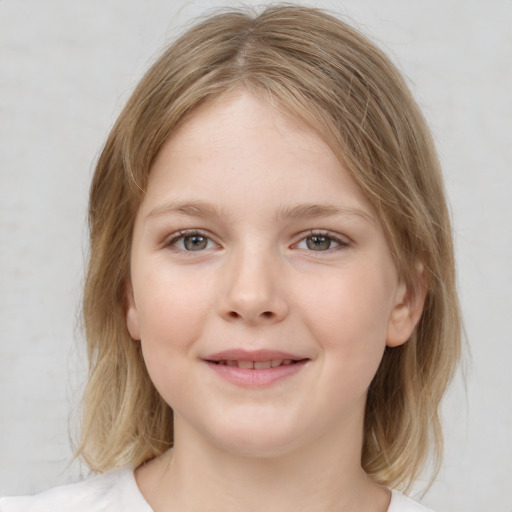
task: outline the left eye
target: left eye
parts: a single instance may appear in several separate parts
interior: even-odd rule
[[[324,234],[313,234],[301,240],[296,246],[297,248],[301,249],[305,249],[313,251],[325,251],[348,245],[348,243],[343,242],[340,240],[328,235]]]
[[[195,251],[201,251],[205,249],[209,249],[216,246],[213,241],[209,238],[201,234],[197,233],[190,234],[184,234],[176,237],[172,239],[168,244],[177,248],[177,249],[190,252]]]

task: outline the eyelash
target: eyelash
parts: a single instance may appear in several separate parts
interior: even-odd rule
[[[314,237],[325,238],[337,244],[337,246],[332,248],[330,247],[324,250],[305,249],[309,252],[330,253],[347,248],[351,246],[351,242],[347,239],[338,235],[335,235],[327,231],[317,230],[311,230],[297,242],[292,245],[292,248],[296,248],[300,243],[305,242],[307,245],[307,240]],[[181,240],[186,239],[184,238],[197,236],[206,239],[207,243],[213,243],[217,245],[209,235],[198,230],[192,230],[188,231],[180,231],[165,242],[165,246],[184,253],[202,252],[206,248],[196,251],[179,248],[175,245]]]
[[[193,236],[201,237],[207,240],[207,243],[212,242],[217,245],[213,240],[212,237],[207,234],[197,230],[191,230],[189,231],[180,231],[176,234],[172,236],[169,240],[165,242],[165,246],[180,252],[187,253],[191,253],[196,252],[191,250],[183,249],[176,247],[176,244],[181,240],[183,240],[188,237],[195,237]],[[202,251],[197,251],[198,253]]]
[[[334,251],[342,250],[348,248],[351,244],[349,240],[345,237],[338,235],[333,234],[327,231],[319,230],[310,230],[307,235],[301,238],[294,246],[296,246],[302,242],[305,242],[307,245],[307,240],[314,237],[330,239],[329,240],[339,245],[333,248],[329,247],[328,249],[315,251],[314,249],[309,249],[309,252],[330,253]]]

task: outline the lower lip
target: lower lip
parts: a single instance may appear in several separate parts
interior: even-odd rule
[[[238,386],[252,388],[265,387],[292,376],[296,374],[304,367],[308,360],[304,360],[288,365],[284,365],[272,368],[264,369],[248,369],[232,366],[222,365],[206,361],[209,367],[218,375],[224,379]]]

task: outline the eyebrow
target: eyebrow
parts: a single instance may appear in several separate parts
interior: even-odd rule
[[[180,214],[185,216],[200,217],[220,217],[221,213],[215,205],[202,201],[191,201],[187,202],[169,202],[162,205],[151,210],[147,216],[149,218],[172,214]]]
[[[325,204],[301,204],[291,207],[287,207],[280,210],[276,216],[276,220],[283,219],[312,218],[338,216],[358,216],[371,223],[375,222],[371,214],[359,208]]]
[[[323,204],[306,203],[279,209],[275,216],[275,220],[292,219],[313,218],[339,216],[358,216],[373,224],[374,220],[373,216],[369,213],[362,209],[335,205]],[[148,213],[147,218],[152,218],[167,215],[176,214],[186,216],[202,218],[218,218],[222,216],[222,211],[217,207],[209,202],[201,201],[189,201],[185,202],[169,202],[155,208]]]

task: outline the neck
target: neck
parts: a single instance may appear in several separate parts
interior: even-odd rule
[[[263,510],[267,512],[360,512],[386,512],[389,502],[389,492],[366,477],[360,465],[362,439],[357,443],[333,443],[332,439],[317,439],[308,446],[282,454],[265,457],[256,457],[234,454],[218,448],[192,432],[177,436],[174,449],[136,470],[136,478],[143,494],[156,512],[185,512],[201,510],[222,510],[226,512],[259,512]],[[353,435],[345,438],[354,440]],[[175,432],[184,431],[178,427]]]

